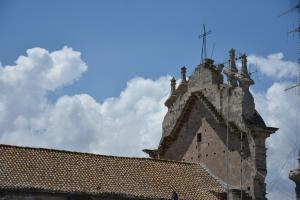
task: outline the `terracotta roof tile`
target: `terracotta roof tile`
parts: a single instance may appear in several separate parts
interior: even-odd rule
[[[95,195],[102,194],[117,194],[149,198],[162,198],[169,199],[173,191],[176,191],[181,199],[216,199],[213,193],[225,192],[222,187],[201,165],[188,163],[155,159],[118,157],[56,150],[37,148],[33,148],[4,145],[0,145],[0,189],[10,189],[15,190],[32,189],[40,191],[46,191],[64,193],[82,193]]]

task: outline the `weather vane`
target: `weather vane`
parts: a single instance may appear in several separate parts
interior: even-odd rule
[[[211,34],[212,32],[211,30],[207,31],[206,32],[205,24],[203,24],[203,33],[197,37],[200,39],[202,39],[202,45],[201,56],[201,60],[203,64],[204,59],[207,58],[206,42],[206,39],[207,35]]]

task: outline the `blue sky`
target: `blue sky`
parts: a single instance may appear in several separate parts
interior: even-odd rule
[[[0,56],[2,65],[11,65],[19,55],[24,55],[26,50],[33,47],[41,47],[51,51],[59,49],[66,45],[82,53],[82,58],[90,68],[81,79],[73,85],[58,91],[53,95],[83,93],[91,94],[98,100],[102,100],[108,97],[117,95],[126,85],[126,81],[136,76],[155,78],[168,74],[179,76],[179,67],[186,64],[190,72],[199,62],[201,53],[201,42],[197,37],[202,30],[202,24],[206,24],[207,28],[212,30],[213,34],[208,37],[208,54],[211,55],[212,47],[215,43],[213,57],[216,62],[222,62],[228,59],[228,49],[234,47],[238,52],[265,56],[271,53],[283,52],[286,59],[297,60],[297,55],[296,51],[297,39],[296,35],[287,36],[287,31],[296,27],[297,23],[296,13],[292,13],[279,18],[278,15],[292,6],[294,1],[278,0],[264,0],[240,1],[236,0],[224,1],[210,0],[180,1],[166,0],[140,1],[136,0],[124,1],[120,0],[104,1],[82,1],[58,0],[44,1],[30,0],[26,1],[2,0],[0,4],[0,22],[1,26],[0,41]],[[260,87],[257,83],[255,87]]]
[[[299,13],[293,12],[281,17],[279,15],[297,3],[297,0],[190,0],[186,1],[164,0],[88,0],[43,0],[0,0],[0,68],[0,143],[55,148],[125,156],[145,156],[140,150],[146,148],[156,148],[161,136],[161,124],[167,109],[163,104],[170,91],[169,80],[171,75],[180,78],[180,66],[187,65],[189,75],[200,62],[201,56],[201,41],[197,38],[202,31],[203,24],[213,32],[208,38],[208,56],[214,47],[213,59],[218,63],[228,61],[228,50],[233,47],[239,53],[247,53],[249,62],[259,70],[252,76],[256,83],[251,89],[255,99],[256,107],[268,125],[278,127],[280,131],[269,138],[267,143],[268,175],[268,199],[293,199],[293,184],[288,179],[288,172],[295,167],[299,142],[299,99],[294,91],[284,92],[285,88],[295,80],[298,66],[299,39],[297,34],[286,35],[288,31],[297,28]]]

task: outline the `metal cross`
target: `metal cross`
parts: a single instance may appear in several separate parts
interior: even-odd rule
[[[197,37],[200,39],[202,38],[202,43],[201,58],[203,64],[204,58],[207,58],[206,43],[206,39],[207,35],[211,34],[213,32],[210,30],[206,32],[205,25],[204,23],[203,26],[203,33]]]

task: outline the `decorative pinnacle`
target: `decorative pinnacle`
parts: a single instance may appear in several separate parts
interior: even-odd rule
[[[171,80],[171,94],[174,94],[176,89],[176,79],[173,77]]]
[[[186,77],[186,68],[184,65],[181,69],[181,78],[183,83],[187,82]]]
[[[235,56],[235,51],[232,47],[229,52],[230,55],[229,66],[231,72],[238,72],[237,67],[236,69]]]
[[[295,169],[291,171],[290,171],[289,175],[289,179],[290,179],[296,183],[296,189],[295,187],[296,195],[296,199],[299,199],[300,197],[300,192],[299,188],[300,184],[300,162],[298,166],[296,169]],[[300,155],[300,152],[299,153]],[[299,162],[299,159],[298,160]]]
[[[236,67],[235,60],[235,51],[232,47],[229,51],[230,58],[229,61],[229,66],[224,69],[224,74],[226,75],[231,86],[236,87],[238,85],[237,82],[237,73],[238,71]]]
[[[248,72],[247,65],[247,58],[246,54],[243,54],[241,57],[242,64],[239,74],[245,77],[246,78],[250,78],[250,76]]]
[[[239,71],[238,77],[239,81],[241,87],[248,88],[249,88],[249,86],[254,84],[254,82],[251,78],[248,72],[247,65],[247,58],[246,54],[244,54],[240,57],[241,59],[242,65]]]

